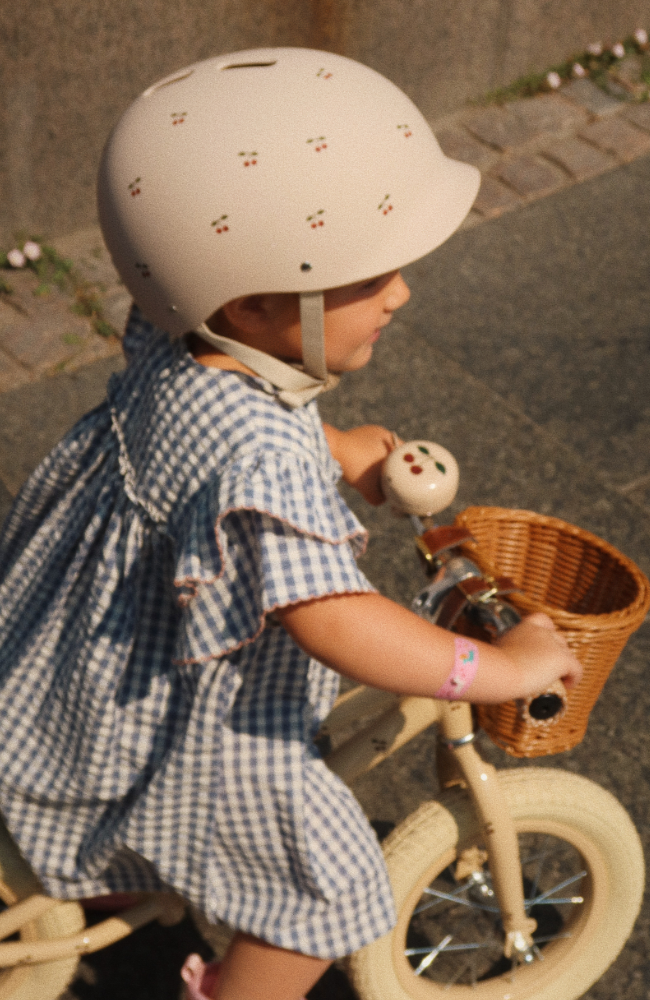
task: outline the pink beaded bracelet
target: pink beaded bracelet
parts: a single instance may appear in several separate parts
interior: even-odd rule
[[[447,700],[459,700],[472,682],[478,669],[479,653],[478,647],[475,643],[463,636],[454,636],[455,652],[454,665],[448,678],[435,694],[435,698]]]

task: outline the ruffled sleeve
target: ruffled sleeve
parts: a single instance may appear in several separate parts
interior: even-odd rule
[[[193,499],[178,543],[175,581],[182,618],[176,660],[187,663],[205,661],[253,641],[264,628],[266,617],[274,609],[329,594],[368,592],[374,589],[358,568],[355,559],[365,548],[366,532],[344,502],[334,484],[323,477],[315,460],[304,454],[272,449],[231,463],[218,480],[207,484]]]

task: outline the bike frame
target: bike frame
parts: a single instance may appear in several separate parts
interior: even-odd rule
[[[499,781],[496,769],[482,759],[473,743],[475,735],[470,705],[464,701],[448,702],[416,697],[401,698],[368,688],[356,688],[340,698],[326,722],[325,732],[332,739],[354,719],[378,710],[381,716],[346,741],[325,759],[332,770],[348,783],[371,769],[431,724],[436,722],[439,727],[438,773],[442,787],[461,783],[468,788],[485,837],[492,882],[499,906],[505,934],[504,953],[506,957],[530,961],[536,921],[526,915],[517,836]],[[465,876],[480,872],[481,863],[474,850],[461,854],[458,860]]]

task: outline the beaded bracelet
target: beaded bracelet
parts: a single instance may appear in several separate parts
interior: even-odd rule
[[[454,665],[448,678],[434,695],[435,698],[447,700],[459,700],[472,682],[478,669],[479,655],[479,649],[475,643],[463,636],[454,636],[455,652]]]

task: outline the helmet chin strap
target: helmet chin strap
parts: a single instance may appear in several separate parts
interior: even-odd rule
[[[280,390],[277,394],[281,401],[294,408],[304,405],[323,391],[333,388],[338,384],[339,376],[327,372],[325,357],[324,330],[324,298],[322,292],[300,293],[300,315],[303,364],[290,365],[258,349],[215,333],[202,323],[194,330],[200,337],[223,352],[239,361]]]
[[[324,308],[324,294],[321,292],[301,293],[299,297],[303,367],[308,374],[322,381],[326,380],[327,376],[325,353]]]

